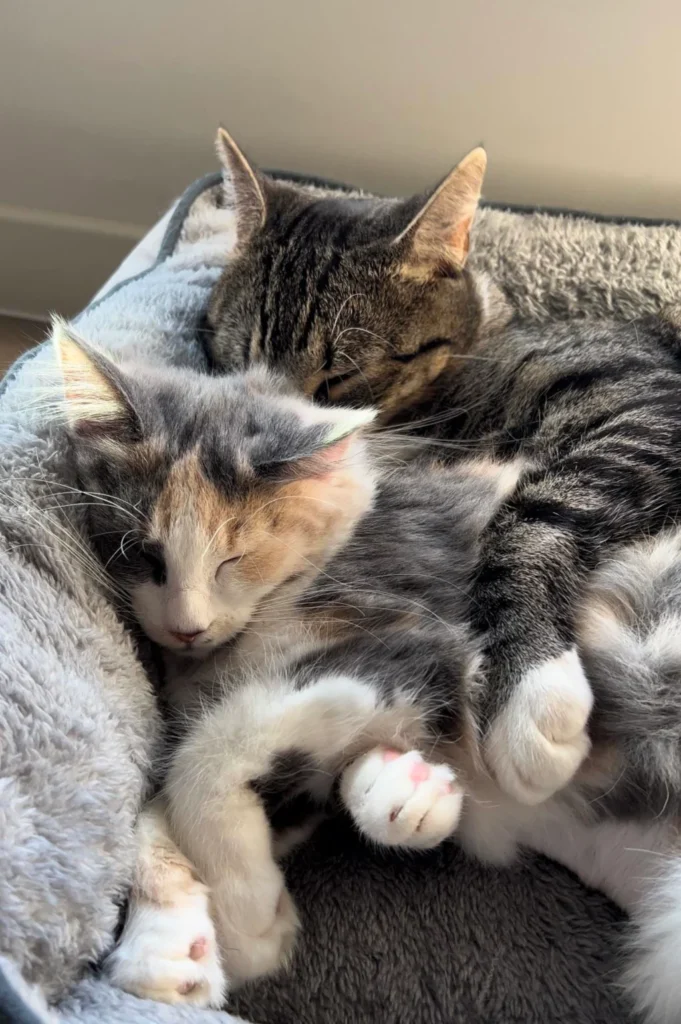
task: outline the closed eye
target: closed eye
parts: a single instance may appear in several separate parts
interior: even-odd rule
[[[313,398],[319,401],[329,400],[331,396],[330,392],[336,387],[359,375],[361,370],[353,368],[348,370],[332,375],[324,379],[315,392]]]
[[[160,546],[143,545],[139,549],[139,557],[142,562],[148,566],[152,573],[152,578],[157,585],[161,585],[165,581],[166,573],[166,566]]]
[[[395,354],[391,356],[391,360],[403,363],[408,363],[420,356],[434,350],[452,345],[452,340],[445,337],[436,337],[426,342],[414,352]]]
[[[222,561],[218,567],[215,574],[216,578],[224,568],[241,560],[244,554],[238,554]]]

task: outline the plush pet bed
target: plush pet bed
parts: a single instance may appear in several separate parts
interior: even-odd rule
[[[111,988],[95,966],[111,943],[131,872],[134,824],[161,730],[151,680],[108,601],[106,586],[82,539],[82,507],[61,429],[47,429],[39,385],[52,355],[44,346],[18,361],[0,389],[0,1020],[29,1024],[55,1020],[72,1024],[229,1024],[229,1014],[143,1002]],[[633,1020],[616,985],[624,928],[623,918],[607,900],[552,863],[529,855],[512,870],[494,871],[467,860],[452,843],[427,855],[399,856],[366,848],[344,821],[328,822],[288,865],[289,880],[304,919],[303,937],[289,973],[239,992],[232,1011],[260,1024],[346,1024],[351,1021],[387,1024],[553,1024],[597,1024]],[[611,314],[626,319],[680,299],[681,227],[672,224],[615,222],[578,215],[485,208],[476,222],[473,259],[497,278],[523,316],[539,319]],[[193,185],[77,321],[81,332],[105,348],[135,350],[146,359],[208,369],[204,346],[206,301],[233,244],[233,216],[222,204],[218,179],[214,175]]]

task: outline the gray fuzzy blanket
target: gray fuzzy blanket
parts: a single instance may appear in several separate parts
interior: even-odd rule
[[[152,683],[108,600],[106,583],[82,536],[83,498],[78,495],[62,432],[45,426],[37,387],[52,355],[44,348],[17,363],[0,392],[0,1008],[0,1021],[28,1024],[53,1020],[75,1024],[204,1024],[235,1021],[231,1015],[143,1002],[110,988],[95,966],[111,943],[131,871],[135,817],[145,792],[160,729]],[[342,820],[327,823],[289,865],[290,884],[304,917],[304,936],[289,974],[239,992],[233,1011],[261,1024],[343,1024],[360,1021],[400,1024],[549,1024],[560,1021],[588,1024],[630,1020],[616,988],[623,920],[609,902],[548,861],[530,856],[511,870],[492,870],[467,860],[453,844],[415,858],[369,850]],[[524,316],[541,319],[590,314],[629,318],[681,298],[681,227],[661,224],[621,224],[568,215],[511,212],[485,207],[476,224],[473,259],[496,277]],[[93,303],[78,319],[81,332],[106,348],[136,350],[145,358],[207,369],[202,342],[207,298],[233,243],[233,224],[213,177],[193,185],[176,207],[152,264]]]

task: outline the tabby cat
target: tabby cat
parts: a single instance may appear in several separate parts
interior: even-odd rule
[[[639,915],[641,952],[635,972],[636,990],[660,1020],[675,1020],[681,1001],[667,940],[678,945],[681,898],[675,828],[681,770],[668,754],[678,752],[681,717],[668,700],[669,666],[678,662],[667,608],[655,619],[654,586],[668,594],[681,543],[674,535],[629,546],[614,562],[603,558],[575,605],[575,635],[598,696],[591,754],[585,731],[592,696],[570,653],[557,657],[548,680],[535,677],[502,711],[503,730],[485,734],[488,682],[482,669],[484,636],[474,624],[478,565],[490,525],[517,496],[531,471],[524,458],[475,457],[449,467],[420,460],[398,467],[366,409],[323,407],[297,397],[286,382],[257,367],[230,378],[112,361],[57,324],[54,339],[79,486],[88,494],[89,538],[145,632],[168,650],[167,700],[178,709],[185,731],[171,761],[163,796],[141,816],[139,861],[128,920],[108,966],[113,980],[133,992],[171,1002],[220,1005],[228,978],[234,984],[278,967],[288,956],[299,924],[275,857],[304,836],[310,811],[325,809],[339,779],[339,798],[366,836],[376,842],[419,849],[435,845],[455,831],[471,852],[500,864],[510,861],[519,842],[556,856]],[[650,821],[617,814],[644,769],[659,782],[650,788]],[[648,631],[637,636],[623,620],[644,580]],[[633,658],[651,670],[644,701],[635,674],[618,673],[626,642]],[[490,756],[503,780],[521,778],[525,805],[504,794],[484,766]],[[648,752],[640,767],[628,747],[632,735]],[[663,805],[664,771],[673,769],[669,800]],[[534,807],[537,793],[560,788],[564,791]],[[658,729],[662,708],[669,716],[664,733]]]
[[[494,284],[467,268],[470,231],[480,194],[486,162],[482,149],[473,150],[433,192],[403,201],[327,192],[272,180],[251,167],[226,131],[217,137],[228,193],[236,214],[237,242],[211,303],[213,366],[225,372],[262,364],[286,375],[319,403],[378,407],[382,424],[408,424],[450,443],[440,449],[450,459],[520,460],[524,468],[518,486],[485,529],[474,588],[472,626],[485,640],[487,761],[504,789],[523,803],[540,802],[567,780],[582,755],[578,748],[566,760],[564,773],[545,775],[532,786],[499,750],[520,749],[526,740],[516,732],[517,709],[530,705],[537,692],[582,692],[586,683],[575,647],[576,607],[590,575],[617,545],[654,535],[679,519],[681,500],[681,336],[675,324],[654,319],[628,324],[584,321],[543,325],[516,324]],[[649,792],[650,779],[627,794],[627,807]]]
[[[531,325],[514,322],[497,288],[467,265],[470,229],[482,185],[486,155],[476,149],[431,193],[402,201],[326,192],[273,180],[253,168],[224,131],[217,140],[229,199],[235,208],[238,242],[211,304],[214,367],[223,371],[261,363],[283,372],[319,402],[378,406],[382,423],[403,424],[449,441],[448,458],[522,459],[526,468],[513,495],[501,505],[483,533],[471,609],[473,630],[485,637],[484,670],[488,683],[481,708],[485,761],[504,791],[526,804],[542,800],[566,777],[575,760],[565,757],[565,775],[541,772],[532,785],[506,752],[525,750],[526,736],[515,725],[545,692],[581,692],[585,657],[598,711],[590,728],[595,737],[603,725],[625,745],[627,771],[608,799],[609,811],[645,819],[656,813],[679,815],[679,781],[678,544],[660,532],[679,522],[681,451],[679,310],[669,320]],[[586,586],[605,565],[614,589],[629,580],[616,602],[606,598],[589,626],[591,641],[615,660],[616,674],[609,674],[590,648],[576,652],[580,602]],[[668,1019],[681,1019],[681,998],[668,963],[650,958],[650,977],[642,974],[640,991],[654,992],[658,973],[671,985]],[[661,536],[655,559],[622,557],[619,547],[636,539]],[[671,939],[661,931],[650,943]]]

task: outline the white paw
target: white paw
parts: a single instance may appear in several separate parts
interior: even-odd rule
[[[179,904],[165,905],[143,902],[133,904],[119,943],[107,960],[106,970],[115,985],[137,996],[172,1004],[191,1004],[202,1007],[222,1007],[227,988],[221,964],[214,927],[210,916],[207,891],[198,889],[190,894],[181,896]]]
[[[222,883],[215,887],[212,894],[215,919],[224,963],[232,987],[247,981],[276,971],[285,966],[291,956],[299,927],[299,920],[294,903],[285,886],[283,875],[273,860],[269,871],[263,871],[263,864],[256,875],[239,877],[229,872]]]
[[[365,835],[381,844],[422,849],[435,847],[455,830],[461,813],[463,791],[455,780],[455,774],[447,765],[429,765],[416,750],[404,754],[385,748],[376,748],[352,763],[344,772],[341,782],[342,797],[355,822]]]
[[[542,802],[569,783],[591,748],[586,728],[593,703],[593,695],[576,651],[572,649],[525,674],[491,728],[485,747],[487,761],[502,789],[521,803],[532,805]]]

